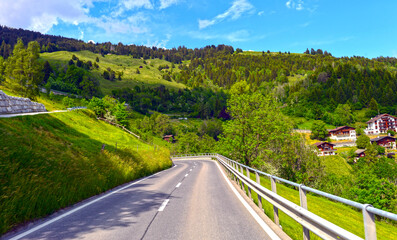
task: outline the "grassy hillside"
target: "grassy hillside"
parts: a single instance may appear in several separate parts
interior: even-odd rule
[[[322,197],[310,193],[307,195],[308,207],[309,211],[331,222],[336,225],[345,229],[363,238],[365,237],[362,212],[344,204],[332,201]],[[302,239],[302,226],[283,212],[279,211],[280,224],[285,232],[293,239]],[[397,235],[397,229],[396,225],[390,224],[382,220],[377,219],[376,222],[377,238],[384,240],[395,240]],[[281,196],[298,205],[300,204],[299,195],[299,191],[288,187],[282,184],[277,183],[277,193]],[[274,221],[273,210],[273,206],[264,200],[262,200],[264,212]],[[271,190],[270,180],[266,177],[261,176],[261,185]],[[258,203],[257,194],[252,191],[252,198],[257,205]],[[321,239],[312,233],[311,233],[311,239]],[[251,173],[250,178],[255,181],[256,177],[255,174]],[[243,174],[246,174],[245,169]],[[245,191],[248,191],[247,186]]]
[[[50,214],[56,210],[65,207],[81,200],[100,193],[123,183],[142,177],[171,166],[168,149],[162,148],[154,150],[152,146],[145,144],[123,131],[106,123],[96,120],[92,112],[88,110],[28,116],[6,119],[0,119],[0,155],[2,160],[0,164],[0,234],[4,233],[19,224],[24,222]],[[105,150],[101,151],[102,144],[106,145]]]
[[[66,65],[73,55],[83,61],[91,61],[92,63],[96,62],[96,57],[100,58],[98,63],[99,68],[91,71],[99,80],[101,89],[104,94],[110,94],[111,90],[121,88],[127,87],[131,88],[137,85],[142,86],[157,86],[161,84],[171,88],[186,88],[183,84],[167,81],[163,79],[161,73],[157,68],[161,65],[167,65],[171,68],[172,63],[164,60],[156,59],[150,59],[146,60],[146,64],[144,64],[144,60],[131,57],[133,56],[115,55],[104,55],[103,58],[100,54],[96,54],[89,51],[72,52],[64,51],[57,51],[59,52],[43,53],[40,55],[43,60],[48,60],[51,65]],[[101,75],[108,67],[115,71],[124,73],[121,81],[117,80],[113,82],[105,79]],[[179,71],[179,68],[174,68],[173,71]],[[140,74],[135,73],[138,68],[140,73]]]

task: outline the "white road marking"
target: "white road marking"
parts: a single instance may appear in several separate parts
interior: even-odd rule
[[[268,235],[271,239],[277,240],[281,240],[279,236],[264,222],[261,218],[251,207],[243,198],[237,191],[233,186],[222,170],[218,162],[216,162],[217,165],[224,178],[228,184],[229,186],[244,206],[246,208],[256,221]]]
[[[176,188],[179,188],[181,184],[181,182],[179,182],[176,186]]]
[[[146,177],[140,180],[127,185],[121,188],[111,192],[103,196],[93,200],[81,206],[67,212],[42,224],[37,226],[10,239],[11,240],[17,240],[22,238],[34,232],[51,224],[72,214],[84,208],[112,195],[132,186],[141,182],[147,179],[157,175],[168,170],[173,169],[171,168]]]
[[[189,170],[192,171],[192,169]]]
[[[185,177],[189,176],[187,175],[189,174],[185,174]]]
[[[168,199],[164,200],[164,201],[158,210],[159,211],[163,211],[168,203],[169,201],[169,199]]]

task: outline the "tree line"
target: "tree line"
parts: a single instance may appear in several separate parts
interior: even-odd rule
[[[151,59],[158,58],[178,64],[185,60],[189,60],[195,58],[202,58],[208,56],[214,57],[220,54],[231,54],[235,51],[233,47],[225,45],[213,45],[202,48],[189,49],[184,46],[180,46],[177,48],[167,49],[155,47],[150,47],[135,45],[125,45],[121,43],[113,44],[111,42],[99,43],[87,43],[81,40],[45,34],[28,30],[20,29],[16,29],[0,25],[0,38],[2,42],[0,46],[0,55],[5,59],[11,55],[12,50],[18,39],[22,39],[23,42],[27,43],[32,41],[36,41],[40,45],[40,52],[68,51],[80,51],[85,50],[104,55],[109,53],[121,55],[130,55],[136,58]]]
[[[132,109],[141,113],[146,114],[151,110],[163,113],[179,113],[191,117],[195,117],[203,119],[214,118],[228,118],[228,114],[225,112],[226,106],[227,94],[222,91],[214,91],[210,89],[201,88],[187,89],[168,89],[163,85],[154,88],[136,86],[133,88],[125,88],[112,91],[112,96],[129,104]]]

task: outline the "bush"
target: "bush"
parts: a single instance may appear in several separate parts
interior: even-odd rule
[[[363,134],[359,136],[356,141],[357,148],[361,149],[365,149],[370,143],[370,139],[367,135]]]
[[[72,99],[67,96],[63,98],[62,101],[62,102],[64,106],[69,108],[74,106],[74,99]]]

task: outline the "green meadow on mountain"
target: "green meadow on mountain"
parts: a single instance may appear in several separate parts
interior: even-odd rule
[[[1,218],[0,233],[4,233],[16,226],[43,216],[119,185],[170,167],[170,155],[190,153],[216,152],[268,173],[362,203],[367,203],[386,211],[397,213],[397,161],[392,156],[396,149],[371,144],[370,137],[366,136],[367,121],[380,114],[392,118],[397,114],[397,59],[390,57],[366,58],[357,56],[347,57],[334,57],[330,52],[312,49],[301,53],[263,51],[259,52],[247,51],[227,45],[211,45],[197,49],[181,47],[171,49],[107,43],[94,44],[72,39],[47,35],[0,26],[0,36],[3,40],[0,46],[0,89],[10,95],[25,97],[44,104],[49,111],[78,107],[88,108],[83,110],[10,118],[0,118],[0,154],[3,158],[0,167],[0,206]],[[328,212],[338,212],[337,217],[327,219],[339,225],[337,218],[349,211],[343,224],[356,223],[349,230],[363,237],[362,216],[360,212],[330,201]],[[344,146],[348,141],[332,140],[327,131],[341,126],[353,127],[357,134],[357,146]],[[392,239],[396,225],[384,219],[377,219],[378,232],[382,239]],[[303,231],[295,221],[284,216],[283,224],[293,239],[300,239]],[[342,146],[331,150],[339,155],[318,156],[319,144],[338,144]],[[297,203],[297,191],[279,183],[280,195]],[[310,210],[317,211],[325,199],[309,194],[313,203]],[[358,144],[366,152],[365,157],[357,157]],[[382,133],[383,137],[395,135],[395,130]],[[265,212],[273,218],[270,205],[265,207]],[[140,135],[139,139],[121,129]],[[28,200],[32,205],[23,205]]]

